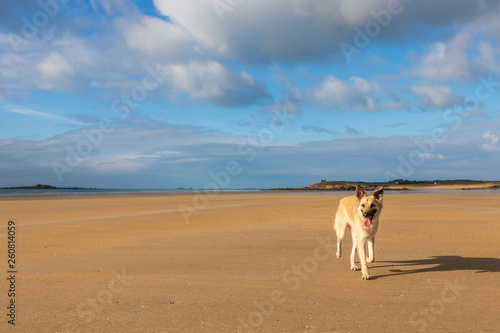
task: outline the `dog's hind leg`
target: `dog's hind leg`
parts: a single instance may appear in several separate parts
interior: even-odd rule
[[[342,240],[344,237],[347,225],[346,224],[346,223],[337,216],[336,216],[334,224],[334,228],[336,232],[337,240],[337,250],[336,254],[337,258],[341,258],[341,244]]]
[[[371,263],[375,261],[374,252],[374,247],[375,239],[374,237],[372,238],[367,240],[368,254],[368,256],[367,263]]]
[[[360,269],[355,263],[355,259],[357,244],[357,238],[355,233],[354,230],[351,229],[351,231],[353,243],[352,249],[350,257],[351,270],[352,270],[356,271]]]

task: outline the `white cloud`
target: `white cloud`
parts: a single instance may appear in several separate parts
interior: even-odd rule
[[[377,22],[371,13],[387,9],[392,1],[384,0],[281,0],[223,1],[205,0],[191,1],[169,0],[154,0],[155,7],[164,15],[190,33],[198,43],[204,46],[207,52],[232,59],[245,64],[262,64],[276,61],[288,63],[307,62],[341,56],[339,45],[343,42],[352,44],[357,31],[352,28],[357,27],[363,30],[367,22]],[[443,0],[439,2],[428,0],[423,0],[416,3],[400,3],[401,13],[391,16],[389,23],[373,41],[377,43],[405,39],[418,29],[417,40],[426,35],[426,31],[434,31],[440,27],[450,27],[455,34],[469,23],[483,18],[498,5],[494,4],[485,5],[483,0]],[[432,68],[437,68],[448,77],[462,77],[468,73],[461,53],[464,41],[460,38],[450,43],[436,43],[426,56],[419,71],[427,77],[441,77],[433,74]],[[223,3],[217,10],[214,5]],[[436,40],[431,37],[424,37],[429,40]],[[446,65],[438,68],[434,65]],[[451,61],[446,62],[446,56]]]
[[[352,42],[356,26],[363,28],[367,20],[374,20],[369,11],[387,8],[387,0],[261,0],[224,2],[232,8],[224,13],[221,20],[212,0],[155,0],[154,5],[163,18],[144,15],[132,1],[110,0],[93,0],[87,6],[92,15],[78,20],[62,12],[58,16],[69,28],[63,31],[54,19],[54,27],[23,44],[22,52],[10,54],[11,46],[7,34],[0,33],[0,46],[4,52],[0,53],[0,82],[3,97],[15,91],[21,93],[33,89],[74,90],[81,87],[106,90],[103,95],[110,95],[109,89],[117,89],[111,93],[123,94],[146,74],[144,64],[154,65],[159,64],[180,78],[179,92],[220,105],[237,105],[259,103],[267,92],[262,85],[245,79],[245,75],[254,80],[262,77],[228,69],[233,66],[250,65],[266,69],[269,64],[280,66],[313,62],[342,60],[339,43],[343,41]],[[429,40],[436,41],[435,34],[429,37],[428,31],[437,27],[446,27],[457,36],[448,41],[433,44],[418,60],[412,74],[430,80],[477,78],[478,69],[500,71],[496,44],[489,39],[462,32],[470,21],[477,23],[497,6],[477,0],[468,0],[440,1],[423,0],[404,7],[403,12],[385,28],[372,43],[393,43],[403,23],[407,25],[406,32],[414,32],[415,26],[419,25],[418,41],[425,45]],[[348,80],[343,77],[336,87],[325,84],[324,88],[347,93],[342,97],[322,96],[318,88],[318,102],[324,106],[340,105],[345,108],[362,110],[399,109],[407,106],[404,101],[378,96],[373,82],[356,76]],[[22,5],[7,3],[0,6],[7,9],[0,14],[5,19],[11,8],[39,10],[37,2],[22,1]],[[224,67],[226,71],[210,70],[212,62]],[[199,69],[209,77],[203,78],[200,74],[186,71]],[[484,33],[495,34],[494,29],[481,28]],[[411,47],[415,37],[405,33]],[[444,102],[430,98],[429,102],[440,105]],[[376,50],[369,47],[363,50],[368,55]],[[447,11],[433,10],[448,7]],[[33,71],[40,74],[33,79]],[[164,96],[172,97],[169,90]],[[178,84],[172,81],[172,88]]]
[[[412,91],[418,96],[420,100],[419,105],[426,107],[430,107],[443,108],[448,107],[453,105],[452,98],[452,89],[446,86],[430,85],[424,85],[422,86],[413,86]]]
[[[38,111],[23,107],[12,105],[2,105],[1,107],[4,111],[36,117],[49,119],[54,120],[61,122],[70,124],[83,125],[83,123],[79,121],[68,118],[51,113]]]
[[[482,138],[487,142],[480,145],[480,148],[485,151],[490,152],[500,151],[500,147],[498,145],[499,137],[493,134],[489,131],[487,131],[482,134]]]
[[[122,33],[129,48],[136,50],[145,54],[154,55],[161,55],[163,61],[176,61],[185,60],[190,48],[190,44],[194,42],[191,37],[183,29],[176,25],[161,19],[147,16],[144,16],[134,22],[129,19],[120,18],[115,21],[116,25]]]
[[[137,172],[146,167],[148,163],[162,156],[155,154],[150,155],[146,154],[131,153],[112,154],[107,156],[96,156],[89,158],[84,161],[82,167],[84,167],[94,171],[98,174],[105,174],[128,173]]]
[[[366,93],[370,92],[371,91],[378,91],[379,89],[378,84],[375,82],[371,82],[359,77],[358,77],[353,76],[348,79],[353,82],[353,87],[361,92]]]
[[[428,79],[442,80],[470,78],[471,74],[471,70],[467,54],[467,50],[468,44],[465,36],[460,35],[455,37],[447,43],[439,42],[433,44],[425,55],[421,58],[419,66],[414,71],[415,75]]]
[[[439,81],[475,79],[479,76],[485,73],[500,72],[499,58],[500,54],[497,49],[487,42],[469,33],[459,33],[446,42],[438,42],[431,45],[425,54],[418,59],[418,63],[410,72],[414,75],[421,78]]]
[[[481,32],[500,40],[500,17],[497,9],[491,8],[486,10],[485,14],[478,17],[475,17],[473,21],[466,26],[466,30],[475,31]],[[498,2],[496,5],[499,6]]]
[[[118,124],[112,133],[107,133],[104,140],[82,159],[81,163],[72,167],[72,172],[65,173],[63,185],[101,187],[199,187],[207,183],[209,171],[225,170],[228,159],[236,159],[245,171],[231,183],[231,187],[269,186],[270,182],[277,186],[278,176],[285,181],[281,186],[295,186],[294,179],[305,176],[320,179],[329,176],[372,181],[384,179],[387,172],[394,174],[394,178],[423,179],[456,179],[460,178],[493,179],[498,175],[499,154],[484,154],[476,157],[478,149],[477,142],[469,138],[483,136],[490,141],[496,137],[484,130],[499,124],[488,122],[471,125],[464,124],[459,131],[450,130],[446,132],[448,139],[439,144],[439,153],[431,147],[422,148],[415,146],[415,138],[409,136],[368,137],[317,141],[291,144],[274,141],[263,149],[256,147],[259,156],[248,163],[249,154],[238,153],[242,142],[247,142],[247,136],[232,136],[191,126],[181,126],[144,118],[131,120]],[[68,146],[74,149],[86,138],[79,130],[74,130],[44,141],[9,139],[0,141],[0,148],[3,158],[0,162],[0,182],[6,186],[40,182],[58,184],[57,178],[52,168],[52,162],[67,163]],[[401,156],[410,164],[419,159],[424,161],[406,176],[400,173]],[[304,128],[311,132],[329,132],[322,126]],[[419,156],[410,157],[417,148]],[[138,170],[141,177],[132,177]],[[346,132],[353,130],[345,125]],[[429,140],[425,135],[421,140]],[[302,186],[311,182],[306,181]]]
[[[270,98],[265,86],[255,81],[252,76],[245,72],[235,72],[228,69],[218,62],[212,61],[207,62],[192,62],[185,64],[160,66],[162,70],[172,85],[173,89],[180,93],[186,93],[195,98],[202,99],[224,106],[237,106],[254,103]]]
[[[373,111],[379,109],[380,107],[375,100],[380,92],[378,84],[373,81],[369,81],[359,77],[350,77],[348,81],[344,81],[332,76],[328,76],[321,85],[321,87],[312,91],[312,96],[314,103],[326,108],[334,108],[339,109],[343,108],[348,109],[353,109],[363,111]]]
[[[88,78],[100,79],[111,74],[119,64],[116,56],[108,56],[107,52],[116,52],[116,48],[100,48],[95,42],[84,38],[70,35],[65,35],[55,38],[35,39],[27,41],[22,52],[17,53],[10,50],[10,45],[3,53],[0,48],[0,83],[9,95],[21,94],[35,89],[66,91],[74,91],[85,86]]]
[[[435,159],[442,160],[446,158],[441,154],[422,153],[419,153],[418,156],[419,157],[423,159]]]
[[[55,89],[58,90],[65,90],[69,84],[73,81],[73,77],[75,73],[74,69],[64,56],[57,52],[53,52],[48,55],[39,63],[35,67],[41,76],[39,83],[39,88],[47,90]]]
[[[334,103],[339,103],[347,106],[351,95],[353,95],[354,91],[353,87],[347,83],[340,80],[330,75],[323,83],[320,89],[315,92],[315,96],[319,103],[326,106],[336,104]]]
[[[188,31],[201,44],[211,53],[226,57],[244,63],[256,64],[267,63],[274,60],[289,62],[302,61],[307,59],[311,60],[328,56],[329,51],[337,52],[339,43],[351,26],[353,22],[359,20],[358,15],[352,11],[368,12],[369,7],[360,7],[343,11],[351,13],[348,23],[344,18],[340,7],[342,0],[333,1],[321,0],[317,1],[287,0],[276,0],[272,1],[258,0],[237,2],[225,6],[226,11],[217,10],[214,6],[217,2],[212,0],[198,0],[194,5],[189,1],[167,0],[154,0],[155,5],[161,13]]]
[[[498,61],[500,54],[497,47],[495,47],[489,43],[482,41],[479,44],[479,53],[478,57],[474,60],[482,67],[486,70],[496,72],[500,72],[500,66]]]
[[[97,12],[101,10],[108,14],[113,15],[113,14],[131,12],[135,9],[133,4],[131,1],[117,0],[90,0],[90,3],[93,9]]]
[[[43,59],[36,67],[40,74],[47,78],[51,79],[56,78],[67,75],[71,75],[74,72],[72,67],[65,58],[60,54],[56,52],[53,52]]]

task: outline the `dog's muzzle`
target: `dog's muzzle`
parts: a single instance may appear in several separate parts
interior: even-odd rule
[[[378,210],[370,210],[370,211],[363,213],[363,217],[371,219],[373,218],[377,211]]]
[[[363,212],[364,222],[365,227],[370,227],[372,223],[372,220],[377,211],[378,210],[374,209],[364,213]]]

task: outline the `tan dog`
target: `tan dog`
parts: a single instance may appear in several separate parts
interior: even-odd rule
[[[337,237],[337,258],[341,258],[341,242],[345,234],[346,229],[350,227],[353,241],[353,245],[350,259],[351,269],[356,271],[360,269],[355,264],[356,247],[358,250],[359,258],[361,263],[362,279],[366,280],[370,279],[367,267],[367,262],[370,263],[374,261],[374,247],[375,235],[378,229],[379,223],[379,218],[383,207],[382,203],[383,199],[383,187],[378,188],[368,197],[363,187],[356,185],[356,195],[341,199],[335,218],[334,227]],[[366,260],[365,247],[365,243],[368,243],[368,260]]]

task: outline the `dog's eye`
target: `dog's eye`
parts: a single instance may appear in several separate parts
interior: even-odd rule
[[[362,204],[361,207],[365,207],[365,204]]]
[[[370,207],[372,208],[376,205],[373,204],[372,203]]]

